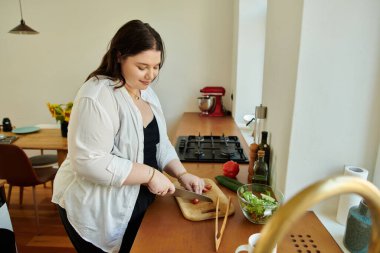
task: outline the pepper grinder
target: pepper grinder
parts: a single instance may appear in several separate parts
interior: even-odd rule
[[[255,111],[255,118],[256,118],[253,132],[252,136],[254,137],[254,142],[258,144],[261,143],[261,133],[264,129],[264,121],[266,118],[267,111],[267,107],[266,106],[262,106],[262,104],[259,105],[261,106],[256,106]]]

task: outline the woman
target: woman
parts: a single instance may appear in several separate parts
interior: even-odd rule
[[[148,24],[134,19],[121,27],[114,36],[99,68],[92,72],[77,94],[71,116],[68,137],[68,156],[62,165],[55,179],[53,197],[52,201],[57,204],[62,221],[77,252],[129,252],[145,211],[157,195],[172,194],[175,190],[173,183],[163,174],[162,170],[176,178],[187,189],[201,194],[205,182],[196,176],[186,172],[168,138],[164,116],[158,99],[150,85],[157,76],[164,60],[164,47],[160,35]]]

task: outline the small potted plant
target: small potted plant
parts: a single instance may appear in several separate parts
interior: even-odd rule
[[[53,118],[60,122],[61,126],[61,133],[63,137],[67,137],[68,126],[71,112],[73,106],[73,102],[70,102],[66,104],[53,104],[47,103],[48,108]]]

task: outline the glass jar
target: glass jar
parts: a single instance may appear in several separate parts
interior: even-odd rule
[[[348,213],[346,229],[344,237],[344,244],[347,249],[352,253],[364,253],[368,252],[368,247],[371,234],[371,221],[370,212],[367,205],[366,206],[365,200],[361,200],[360,204],[358,206],[354,206],[350,208]]]

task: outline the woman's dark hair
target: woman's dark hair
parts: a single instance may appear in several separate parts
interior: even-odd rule
[[[120,81],[120,85],[114,88],[121,88],[126,82],[122,74],[119,58],[126,59],[127,57],[136,55],[144,51],[153,49],[161,52],[161,61],[159,67],[161,68],[165,59],[164,44],[158,32],[153,29],[150,25],[139,20],[133,20],[128,22],[120,28],[111,40],[108,51],[103,57],[100,66],[87,77],[86,81],[93,77],[98,78],[99,75],[103,75],[108,77],[114,81]]]

